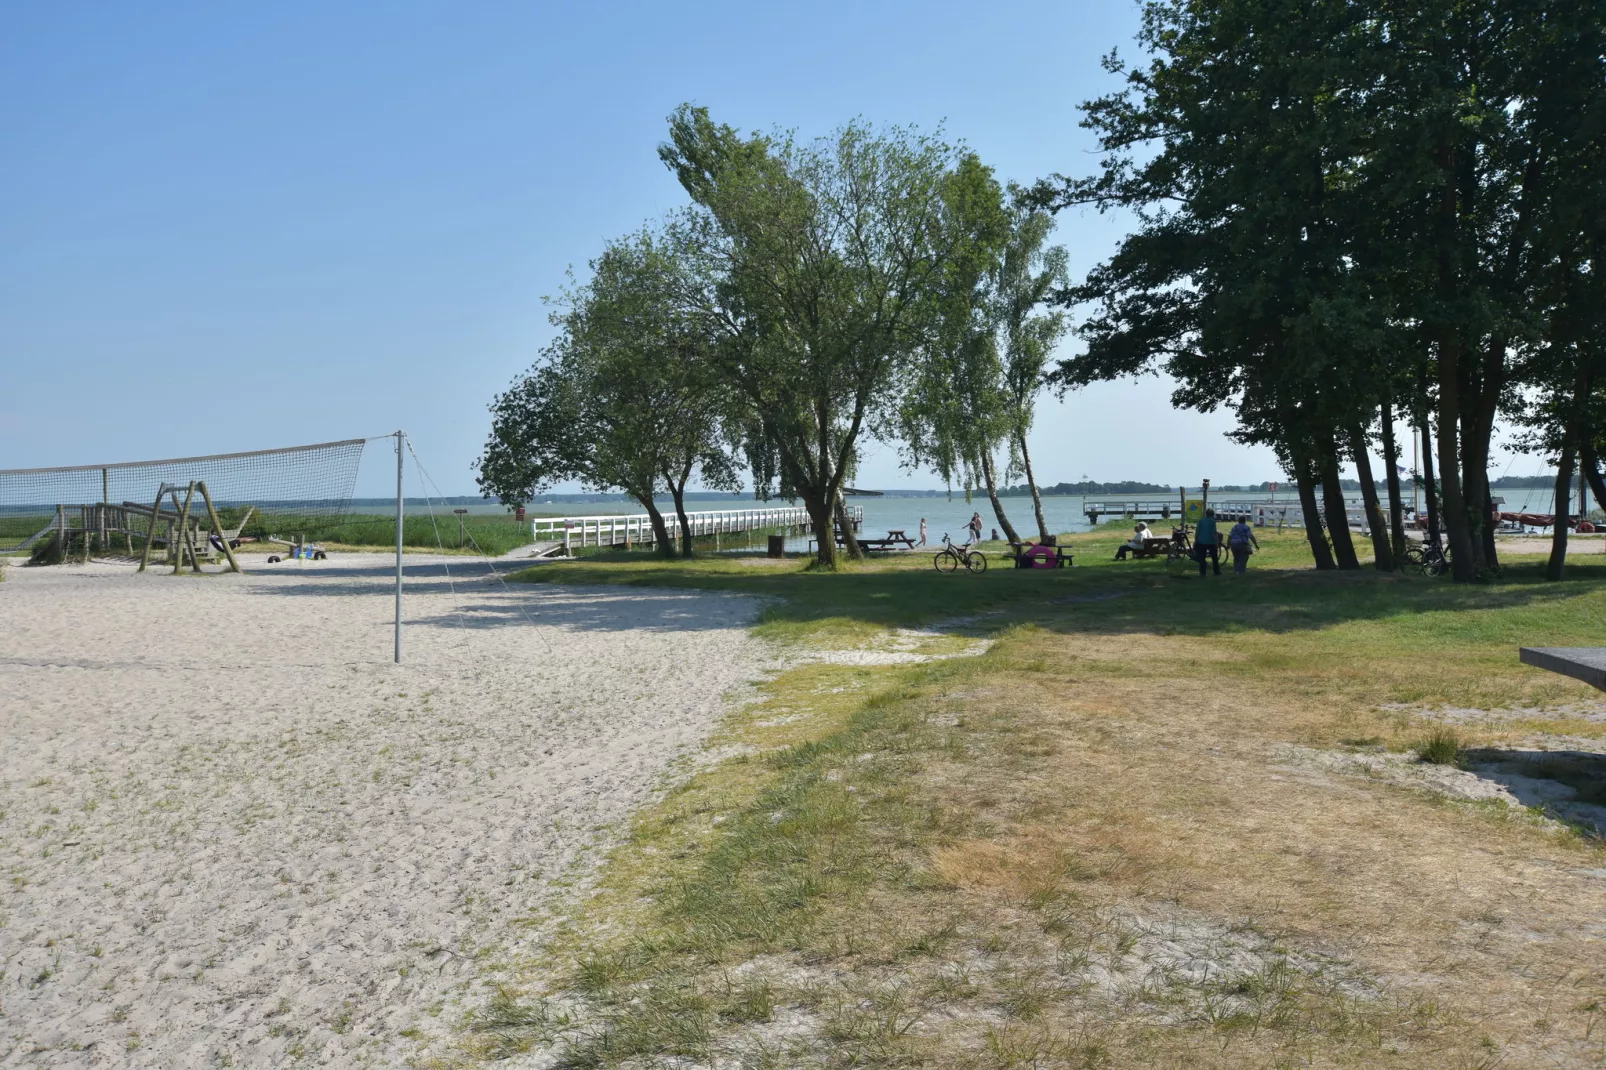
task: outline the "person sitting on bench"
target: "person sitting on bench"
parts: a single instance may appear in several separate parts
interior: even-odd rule
[[[1145,547],[1145,540],[1153,536],[1146,522],[1139,522],[1134,529],[1135,534],[1128,542],[1118,547],[1115,557],[1117,561],[1124,560],[1129,552],[1136,550],[1141,552]]]

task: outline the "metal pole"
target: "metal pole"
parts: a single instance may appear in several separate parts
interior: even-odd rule
[[[403,539],[404,508],[403,487],[404,431],[398,430],[395,434],[397,441],[396,525],[395,529],[396,547],[395,572],[394,649],[394,662],[399,665],[402,660],[402,645]]]

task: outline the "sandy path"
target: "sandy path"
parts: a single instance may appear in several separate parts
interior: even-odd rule
[[[756,610],[751,600],[712,594],[521,587],[508,591],[459,560],[455,594],[437,564],[416,568],[407,603],[406,665],[393,666],[384,560],[349,555],[309,566],[256,564],[252,575],[175,578],[112,565],[7,570],[0,603],[0,1066],[264,1066],[302,1058],[310,1065],[395,1065],[444,1043],[465,987],[495,960],[541,938],[540,926],[515,925],[581,871],[588,849],[650,794],[675,756],[707,733],[732,692],[763,673],[768,655],[744,628]]]

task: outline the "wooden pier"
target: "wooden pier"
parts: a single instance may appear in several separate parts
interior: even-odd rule
[[[1256,527],[1303,526],[1303,511],[1297,497],[1281,500],[1262,500],[1245,501],[1222,498],[1209,500],[1208,507],[1214,510],[1218,519],[1243,517]],[[1135,500],[1105,500],[1098,502],[1084,502],[1084,512],[1090,524],[1097,526],[1101,517],[1108,519],[1122,517],[1133,520],[1181,523],[1184,514],[1181,501]],[[1346,500],[1345,506],[1351,528],[1368,528],[1364,502],[1357,500]]]
[[[533,518],[531,530],[535,556],[547,556],[562,551],[567,554],[578,548],[650,545],[657,541],[650,516],[641,514],[591,515]],[[800,507],[768,508],[690,512],[686,519],[693,537],[743,534],[757,530],[784,530],[802,533],[812,531],[812,521],[807,511]],[[679,518],[671,511],[662,515],[671,539],[680,538]],[[863,509],[859,506],[847,506],[846,511],[856,531],[863,526]]]

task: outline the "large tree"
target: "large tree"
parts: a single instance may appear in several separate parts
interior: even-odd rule
[[[559,333],[535,366],[492,402],[492,432],[478,465],[481,490],[507,503],[525,503],[539,490],[574,479],[593,490],[621,489],[639,502],[649,516],[659,552],[673,556],[676,547],[655,499],[664,490],[674,499],[684,555],[692,553],[692,537],[683,499],[694,473],[710,488],[737,489],[736,467],[723,445],[722,421],[728,408],[728,392],[711,357],[717,341],[699,318],[686,312],[679,300],[698,261],[682,254],[672,228],[665,234],[641,233],[609,245],[592,266],[592,278],[568,291],[551,318]]]
[[[1142,67],[1114,65],[1126,88],[1087,107],[1108,155],[1101,175],[1039,184],[1046,203],[1122,206],[1138,211],[1140,228],[1074,295],[1101,305],[1088,324],[1089,352],[1063,372],[1070,383],[1157,366],[1179,379],[1178,404],[1237,407],[1244,438],[1278,447],[1299,479],[1322,484],[1335,556],[1341,568],[1355,561],[1336,486],[1340,456],[1363,460],[1370,425],[1401,401],[1422,426],[1433,426],[1446,531],[1457,581],[1496,567],[1487,462],[1496,417],[1518,404],[1530,355],[1554,344],[1545,280],[1568,255],[1564,247],[1583,232],[1559,207],[1588,205],[1584,219],[1601,213],[1579,176],[1600,173],[1579,152],[1601,144],[1602,5],[1595,0],[1153,0],[1144,6]],[[1370,502],[1379,564],[1394,551]]]
[[[1068,285],[1068,259],[1064,247],[1046,245],[1054,225],[1053,216],[1030,202],[1018,188],[1010,187],[1012,205],[1009,237],[995,272],[992,295],[1003,365],[1006,408],[1010,434],[1012,469],[1017,461],[1026,479],[1040,536],[1046,541],[1051,535],[1045,516],[1028,446],[1028,436],[1035,418],[1036,399],[1044,387],[1047,363],[1070,325],[1063,310],[1044,306]]]
[[[874,130],[855,122],[822,141],[802,145],[788,135],[745,135],[713,120],[705,109],[682,106],[671,118],[669,138],[659,151],[696,205],[683,227],[706,264],[707,285],[686,289],[688,303],[720,337],[719,365],[744,404],[745,443],[759,491],[802,499],[818,535],[818,563],[834,568],[837,558],[833,527],[863,434],[893,431],[901,391],[929,336],[944,272],[954,246],[963,242],[963,229],[950,225],[943,189],[962,154],[936,139],[905,129]]]
[[[978,485],[984,489],[1007,540],[1020,541],[999,499],[995,453],[1010,433],[1009,396],[1005,387],[1002,354],[997,343],[995,302],[992,288],[1009,230],[1000,185],[975,156],[966,156],[942,187],[948,224],[962,232],[932,293],[937,311],[924,351],[913,370],[899,410],[899,425],[907,467],[928,466],[942,478],[950,491],[959,482],[968,497]]]
[[[1365,150],[1366,123],[1346,88],[1379,40],[1346,0],[1237,0],[1209,5],[1176,0],[1146,4],[1142,38],[1152,57],[1140,67],[1109,61],[1126,87],[1086,106],[1086,124],[1097,132],[1107,156],[1100,175],[1039,183],[1036,196],[1054,208],[1080,203],[1133,211],[1140,226],[1068,297],[1095,305],[1082,328],[1087,351],[1061,364],[1055,379],[1066,385],[1163,370],[1176,380],[1175,404],[1207,411],[1227,404],[1238,411],[1240,440],[1271,445],[1297,480],[1317,565],[1357,566],[1337,474],[1351,428],[1369,423],[1375,404],[1364,387],[1376,361],[1384,317],[1358,247],[1364,208],[1353,173]],[[1316,487],[1326,499],[1318,512]]]

